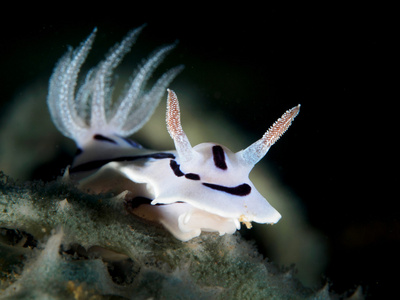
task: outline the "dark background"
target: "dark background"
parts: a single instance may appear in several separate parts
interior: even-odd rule
[[[287,185],[302,199],[310,224],[321,231],[327,239],[329,247],[329,263],[325,273],[335,291],[341,293],[362,285],[370,298],[391,292],[398,277],[400,228],[398,209],[394,208],[399,196],[388,192],[398,176],[391,153],[395,146],[390,146],[386,136],[395,125],[395,98],[387,93],[393,81],[390,76],[393,62],[391,57],[393,36],[389,34],[392,27],[390,8],[369,6],[299,5],[283,7],[262,6],[246,7],[227,6],[221,9],[205,3],[173,7],[155,5],[139,6],[132,3],[128,6],[98,7],[83,11],[79,6],[64,9],[44,8],[46,13],[25,8],[22,14],[20,8],[10,9],[11,21],[1,20],[0,79],[1,92],[0,112],[22,87],[40,77],[49,78],[54,64],[65,51],[67,44],[76,46],[97,26],[99,47],[104,41],[106,49],[125,35],[127,31],[144,23],[148,24],[143,38],[150,37],[149,47],[179,40],[179,45],[171,57],[170,65],[185,64],[186,70],[176,81],[190,81],[208,109],[219,110],[257,137],[288,108],[301,103],[301,113],[276,151],[271,150],[268,159]],[[92,56],[96,61],[103,56],[104,51],[98,51],[98,57]]]

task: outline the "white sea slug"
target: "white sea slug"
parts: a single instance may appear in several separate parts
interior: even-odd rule
[[[251,228],[251,222],[264,223],[277,223],[281,216],[256,189],[247,176],[257,162],[262,159],[269,149],[288,128],[299,112],[300,105],[289,110],[269,128],[262,138],[245,149],[235,153],[222,145],[211,143],[204,143],[192,147],[181,126],[179,103],[176,95],[172,90],[168,90],[167,111],[167,129],[175,144],[176,150],[162,152],[147,149],[126,138],[141,128],[150,117],[169,84],[181,70],[181,66],[173,68],[161,76],[150,90],[145,91],[144,87],[152,73],[174,45],[164,47],[157,51],[139,67],[124,95],[116,101],[112,101],[112,89],[110,77],[113,71],[131,47],[143,27],[130,32],[121,42],[113,47],[103,61],[89,71],[82,85],[76,90],[79,71],[88,54],[94,39],[96,30],[75,50],[71,49],[60,59],[50,80],[48,102],[50,113],[54,123],[61,133],[75,141],[79,150],[67,174],[83,190],[95,193],[112,191],[118,193],[128,191],[125,196],[130,211],[138,216],[160,223],[178,239],[185,241],[200,235],[202,231],[217,232],[221,235],[234,233],[240,226],[240,222]]]

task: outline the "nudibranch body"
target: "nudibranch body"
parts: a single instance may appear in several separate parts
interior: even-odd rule
[[[63,134],[76,142],[78,149],[76,156],[66,175],[76,182],[80,189],[94,193],[108,192],[125,193],[126,201],[129,205],[129,211],[140,217],[160,223],[178,239],[185,241],[200,235],[202,231],[206,231],[232,234],[239,228],[241,222],[251,228],[251,222],[264,223],[277,223],[281,216],[256,189],[247,176],[254,166],[289,127],[299,111],[300,105],[289,110],[269,128],[262,138],[245,149],[235,153],[222,145],[211,143],[203,143],[192,147],[181,125],[178,98],[172,90],[167,90],[167,129],[174,142],[176,150],[170,151],[157,151],[147,149],[126,138],[142,127],[150,117],[167,87],[181,70],[181,66],[175,67],[163,74],[148,92],[144,87],[154,70],[173,47],[172,45],[160,49],[141,65],[122,98],[114,103],[111,98],[112,90],[110,79],[113,71],[131,47],[143,27],[132,31],[118,44],[113,47],[103,61],[97,66],[88,72],[82,85],[76,90],[79,71],[91,48],[96,30],[75,50],[71,49],[60,59],[50,80],[48,102],[50,113],[55,125]]]

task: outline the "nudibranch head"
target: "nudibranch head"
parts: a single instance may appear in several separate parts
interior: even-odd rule
[[[288,128],[293,120],[298,114],[300,106],[295,107],[288,111],[272,125],[262,138],[245,149],[235,153],[224,146],[212,143],[204,143],[192,147],[181,125],[179,103],[176,95],[172,90],[168,90],[167,116],[166,121],[168,131],[174,141],[176,149],[176,157],[169,160],[168,164],[159,162],[148,165],[146,169],[141,172],[131,166],[124,167],[122,171],[127,177],[136,182],[146,182],[152,191],[152,199],[153,210],[164,225],[177,237],[183,240],[199,235],[201,231],[217,231],[221,234],[231,233],[240,228],[240,222],[245,223],[247,227],[251,227],[250,222],[265,223],[276,223],[282,217],[257,190],[248,177],[251,170],[258,161],[266,154],[268,150]],[[150,214],[151,208],[142,208],[142,212]],[[175,218],[171,218],[169,210],[174,211]],[[161,211],[168,212],[168,217],[164,216]]]

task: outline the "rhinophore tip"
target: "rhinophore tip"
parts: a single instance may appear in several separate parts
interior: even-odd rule
[[[297,116],[300,110],[300,104],[287,111],[265,132],[262,138],[251,145],[247,148],[237,153],[243,159],[244,163],[252,167],[260,160],[265,156],[269,149],[286,131],[290,126],[295,117]]]
[[[167,89],[168,94],[167,105],[167,112],[166,117],[167,129],[171,137],[174,141],[175,147],[178,153],[181,162],[183,162],[191,160],[193,156],[193,150],[189,141],[181,126],[180,113],[179,103],[176,95],[174,91]]]

